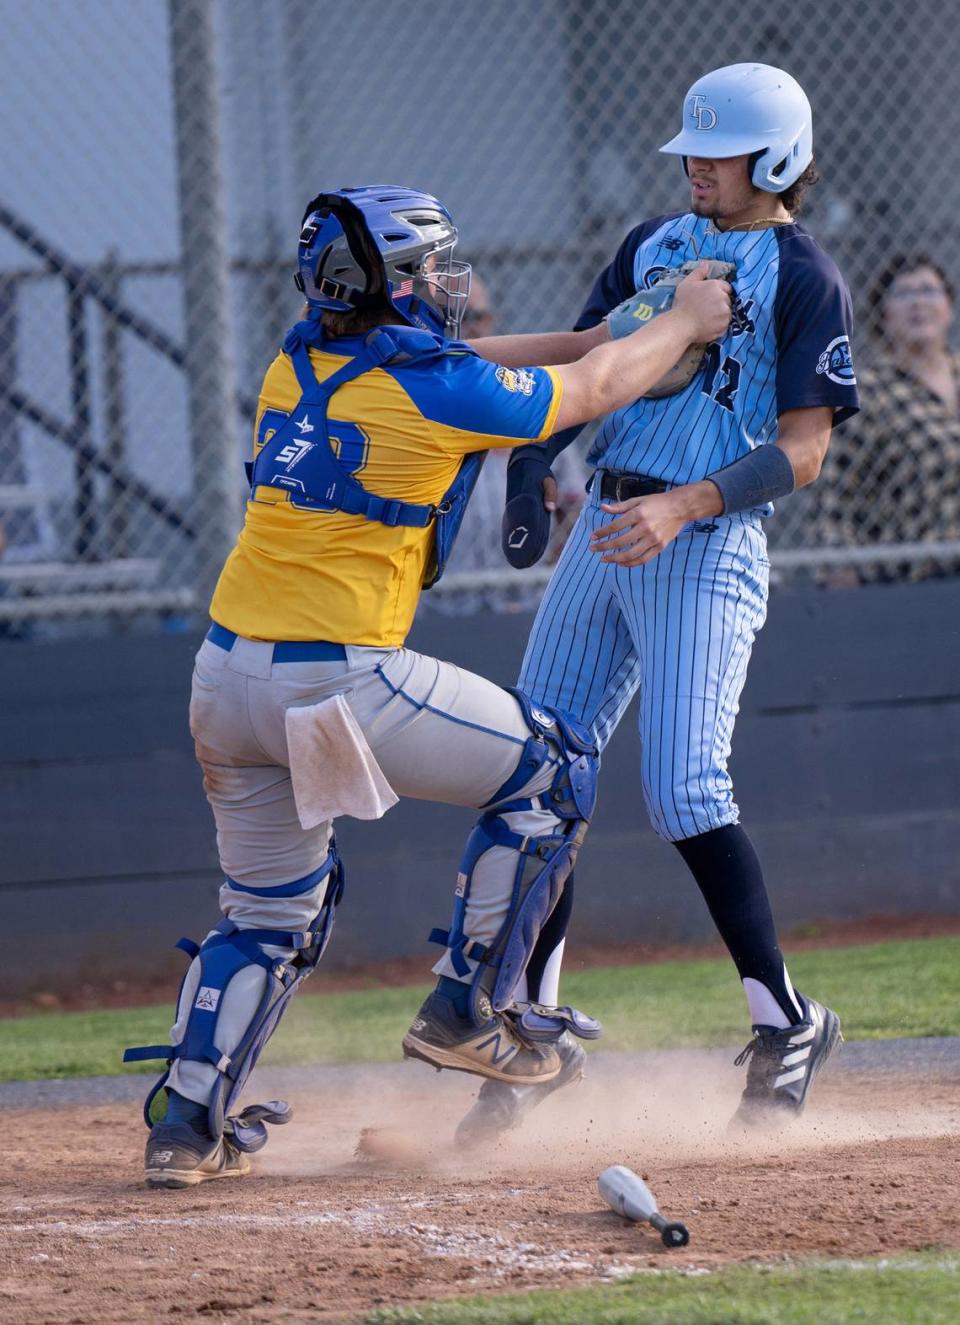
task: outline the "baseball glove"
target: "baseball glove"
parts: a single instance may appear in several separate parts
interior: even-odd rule
[[[674,300],[677,285],[701,264],[701,260],[690,260],[677,267],[669,268],[660,275],[651,289],[639,292],[610,312],[606,318],[612,339],[616,339],[627,335],[650,323],[655,317],[669,310]],[[689,346],[680,359],[663,377],[643,394],[648,398],[659,398],[673,395],[684,389],[701,369],[707,346],[702,344]],[[709,265],[708,279],[732,280],[736,270],[734,264],[718,260],[705,260]]]

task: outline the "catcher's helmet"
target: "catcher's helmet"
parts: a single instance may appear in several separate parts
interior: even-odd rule
[[[459,235],[446,208],[433,196],[403,187],[368,186],[321,193],[308,204],[302,220],[295,283],[312,307],[334,311],[362,310],[390,302],[408,324],[456,339],[470,288],[470,265],[451,258]]]
[[[743,63],[720,68],[701,77],[691,86],[684,101],[682,132],[659,149],[665,153],[688,156],[716,159],[751,154],[750,172],[753,186],[768,192],[781,193],[797,180],[813,158],[812,112],[808,99],[797,81],[783,70],[765,64]]]

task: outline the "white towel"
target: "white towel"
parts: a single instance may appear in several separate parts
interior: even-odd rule
[[[299,820],[304,829],[310,829],[327,820],[346,815],[361,819],[378,819],[399,800],[387,780],[342,694],[338,694],[318,704],[288,708],[284,714],[292,783]]]

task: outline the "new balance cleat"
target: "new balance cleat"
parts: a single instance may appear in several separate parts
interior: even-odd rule
[[[402,1042],[404,1056],[420,1059],[439,1069],[444,1068],[468,1072],[515,1085],[540,1084],[551,1080],[561,1072],[561,1061],[554,1048],[546,1044],[531,1044],[520,1036],[509,1018],[495,1012],[485,995],[479,1001],[480,1022],[460,1017],[449,1000],[432,993],[425,1001]]]
[[[225,1134],[218,1142],[201,1135],[186,1123],[167,1124],[159,1123],[152,1128],[147,1142],[145,1156],[145,1178],[148,1186],[162,1188],[186,1188],[215,1178],[240,1177],[250,1172],[251,1164],[247,1154],[237,1148]]]
[[[814,1080],[842,1039],[839,1018],[833,1011],[811,999],[798,995],[805,1015],[804,1021],[797,1025],[777,1030],[754,1027],[754,1036],[735,1061],[738,1066],[749,1060],[746,1086],[730,1126],[770,1126],[801,1113]]]
[[[560,1072],[548,1082],[532,1085],[511,1085],[501,1081],[488,1080],[483,1082],[475,1103],[457,1127],[455,1141],[460,1148],[471,1149],[494,1140],[501,1134],[517,1127],[532,1111],[557,1090],[582,1079],[586,1061],[586,1053],[569,1032],[564,1032],[554,1045],[561,1062]]]

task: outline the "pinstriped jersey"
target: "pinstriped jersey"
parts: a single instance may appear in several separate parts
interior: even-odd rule
[[[685,213],[648,220],[630,233],[610,266],[601,274],[577,324],[577,330],[596,325],[608,311],[637,291],[650,287],[664,270],[694,258],[714,258],[735,263],[733,318],[724,338],[708,347],[703,369],[681,393],[661,399],[641,399],[606,416],[589,456],[590,463],[608,469],[648,475],[675,484],[695,482],[741,457],[757,446],[778,439],[778,415],[798,407],[833,406],[835,424],[858,410],[858,399],[850,347],[852,316],[849,292],[837,268],[803,227],[795,223],[752,231],[718,231],[709,219]]]

